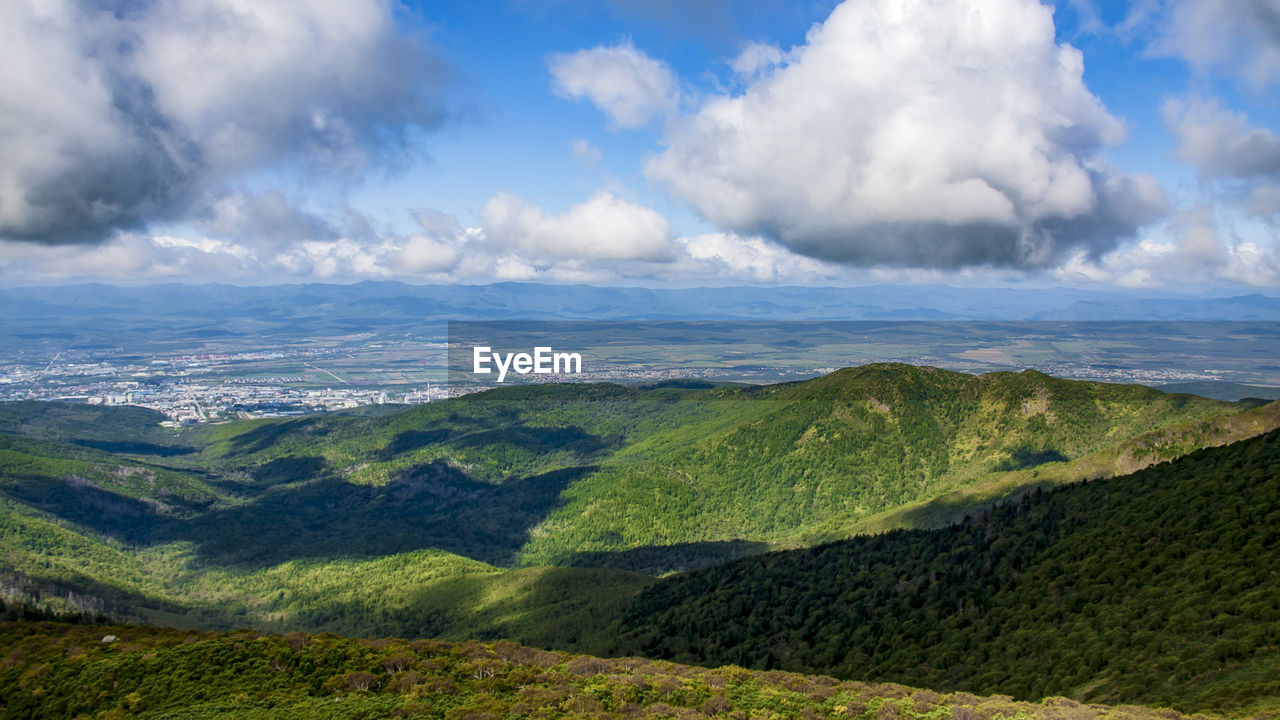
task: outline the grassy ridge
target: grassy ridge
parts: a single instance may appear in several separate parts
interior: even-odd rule
[[[118,718],[228,718],[328,720],[382,717],[427,718],[728,718],[766,720],[774,718],[948,720],[1182,720],[1178,712],[1130,706],[1085,705],[1062,697],[1029,704],[965,693],[943,694],[896,685],[879,685],[779,672],[761,672],[728,667],[713,670],[631,658],[613,660],[537,650],[507,642],[458,644],[425,640],[354,640],[331,635],[186,632],[138,626],[92,627],[46,623],[0,623],[0,717],[30,720],[77,717]]]
[[[719,389],[698,399],[716,408],[710,420],[642,438],[611,456],[599,469],[567,489],[559,506],[538,526],[520,556],[529,564],[562,563],[575,553],[738,539],[794,546],[857,529],[860,522],[986,479],[998,468],[1025,457],[1048,456],[1074,460],[1114,449],[1152,429],[1239,413],[1239,407],[1184,395],[1167,395],[1149,388],[1058,380],[1032,371],[978,376],[904,365],[872,365],[842,370],[812,381],[747,389]]]
[[[1280,403],[1272,403],[1232,415],[1217,416],[1188,423],[1174,423],[1114,446],[1071,461],[1050,463],[1030,469],[991,473],[982,479],[925,501],[907,504],[879,514],[807,535],[805,544],[813,545],[853,536],[875,534],[895,529],[925,528],[934,529],[958,522],[996,503],[1006,501],[1023,493],[1088,480],[1120,476],[1186,455],[1198,449],[1220,446],[1260,435],[1280,426]]]

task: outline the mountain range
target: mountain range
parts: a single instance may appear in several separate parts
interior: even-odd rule
[[[237,320],[258,327],[339,328],[354,322],[397,326],[429,319],[654,320],[926,320],[1084,321],[1109,320],[1187,321],[1280,321],[1280,298],[1257,293],[1238,295],[1219,293],[1188,295],[1150,290],[1102,291],[1061,288],[974,288],[939,285],[880,285],[853,287],[810,287],[804,286],[657,288],[501,283],[486,285],[412,285],[391,281],[366,281],[353,284],[312,284],[261,286],[159,284],[133,287],[93,284],[0,289],[0,316],[22,323],[44,324],[51,333],[75,328],[89,318],[137,322],[167,320],[175,332],[192,322]]]
[[[907,365],[883,364],[844,369],[809,381],[762,386],[697,383],[514,386],[382,414],[333,414],[166,429],[149,410],[30,402],[0,404],[0,581],[10,608],[182,627],[520,641],[544,648],[797,671],[1035,699],[1055,693],[1089,701],[1155,703],[1192,711],[1238,712],[1276,698],[1280,518],[1274,509],[1280,403],[1224,402],[1137,386],[1061,380],[1032,371],[975,375]]]

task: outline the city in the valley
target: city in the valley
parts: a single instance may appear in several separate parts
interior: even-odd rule
[[[256,347],[243,341],[222,346],[158,347],[136,342],[127,347],[50,347],[43,353],[32,347],[0,366],[0,399],[140,406],[161,412],[175,425],[424,403],[493,388],[496,376],[449,374],[446,357],[448,346],[442,336],[392,338],[349,336],[299,339],[272,347]],[[1255,367],[1209,366],[1202,363],[1163,364],[1143,346],[1099,364],[1093,355],[1045,357],[1033,343],[969,350],[952,338],[907,345],[866,342],[852,347],[843,337],[801,348],[722,342],[713,345],[692,334],[686,342],[677,339],[668,346],[640,342],[623,346],[587,340],[580,348],[593,359],[589,366],[547,375],[505,375],[505,381],[608,382],[639,385],[679,379],[720,382],[773,383],[814,377],[848,365],[889,362],[936,366],[975,373],[1031,367],[1057,377],[1161,386],[1182,383],[1249,383],[1275,385]]]

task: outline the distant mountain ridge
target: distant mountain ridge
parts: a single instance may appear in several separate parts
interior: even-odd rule
[[[1107,291],[1068,289],[966,288],[938,285],[878,285],[855,287],[748,286],[687,288],[656,288],[504,283],[485,285],[413,285],[392,281],[366,281],[349,285],[319,284],[256,286],[165,284],[131,287],[96,284],[0,289],[0,317],[37,317],[53,325],[86,317],[107,317],[129,312],[136,318],[238,318],[269,323],[284,319],[334,322],[348,317],[387,322],[425,319],[488,319],[803,320],[1249,320],[1280,320],[1280,299],[1256,293],[1232,297],[1188,296],[1156,291]]]

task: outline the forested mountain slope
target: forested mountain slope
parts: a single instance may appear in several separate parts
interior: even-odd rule
[[[1280,698],[1280,430],[1227,446],[1205,450],[1125,476],[1032,493],[941,530],[892,532],[801,550],[768,554],[676,576],[647,588],[625,614],[622,639],[612,650],[690,662],[774,668],[1032,698],[1058,694],[1090,700],[1154,703],[1189,710],[1222,710]]]

